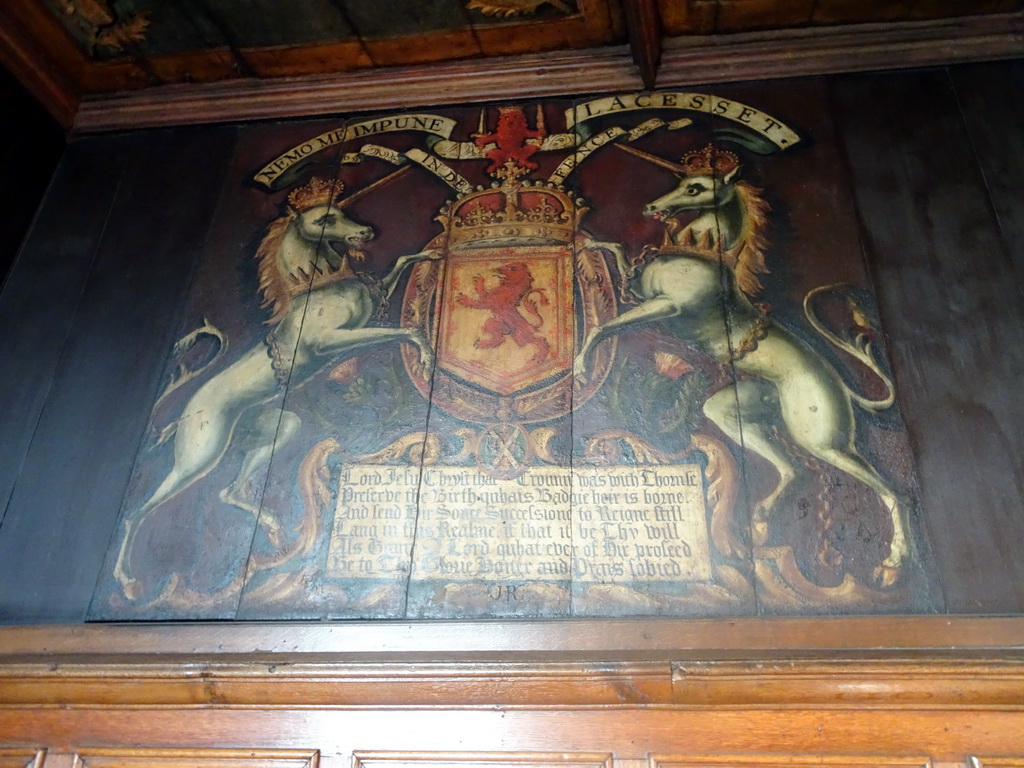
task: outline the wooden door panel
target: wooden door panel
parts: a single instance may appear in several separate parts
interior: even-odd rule
[[[78,750],[75,755],[74,768],[319,768],[319,752],[315,750],[233,749],[201,749],[98,748]]]
[[[612,768],[613,761],[612,755],[607,753],[575,753],[497,752],[397,752],[356,752],[353,756],[353,768]]]
[[[27,748],[0,748],[0,768],[41,768],[44,762],[46,751]]]
[[[861,756],[853,755],[770,754],[724,755],[720,754],[651,754],[649,758],[649,768],[797,768],[801,766],[813,766],[833,768],[929,768],[931,761],[926,757]]]

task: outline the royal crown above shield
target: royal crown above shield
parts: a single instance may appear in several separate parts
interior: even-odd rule
[[[579,221],[587,210],[582,205],[583,200],[574,201],[565,189],[557,187],[552,183],[517,181],[518,177],[527,171],[510,160],[497,172],[504,182],[493,188],[476,191],[443,208],[439,217],[447,232],[449,248],[474,248],[513,245],[520,247],[534,245],[568,245],[574,241]]]

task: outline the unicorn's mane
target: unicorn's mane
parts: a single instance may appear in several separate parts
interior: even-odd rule
[[[765,253],[768,243],[763,233],[767,224],[770,207],[767,201],[761,196],[762,190],[745,181],[737,181],[734,186],[744,213],[742,229],[736,245],[724,254],[725,263],[733,271],[738,287],[749,296],[755,296],[761,293],[763,287],[757,275],[769,273],[766,263]]]
[[[279,323],[291,308],[291,292],[288,277],[279,265],[279,257],[287,230],[295,218],[293,214],[285,214],[270,223],[254,257],[259,261],[258,269],[259,291],[263,298],[261,308],[272,307],[273,315],[266,323],[273,324]]]
[[[344,253],[337,254],[340,263],[336,265],[318,259],[317,247],[305,240],[300,241],[302,247],[285,249],[285,241],[290,227],[296,222],[298,213],[290,212],[280,216],[269,224],[255,255],[258,262],[259,291],[263,299],[261,307],[272,309],[272,315],[266,322],[271,325],[279,323],[287,314],[295,297],[330,282],[334,282],[354,277],[355,273],[350,266],[350,261],[361,262],[366,256],[359,248],[349,246]]]

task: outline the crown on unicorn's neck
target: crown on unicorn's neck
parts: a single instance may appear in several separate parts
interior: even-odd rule
[[[688,176],[713,176],[724,177],[739,167],[739,159],[737,155],[726,150],[716,149],[710,143],[703,149],[687,153],[682,158],[681,162],[684,174]]]
[[[341,196],[345,185],[340,181],[326,179],[314,177],[306,184],[297,188],[288,195],[288,203],[295,210],[301,212],[320,206],[336,204]]]

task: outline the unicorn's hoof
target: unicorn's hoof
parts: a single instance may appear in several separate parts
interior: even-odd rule
[[[902,569],[900,565],[887,565],[883,563],[874,569],[872,576],[876,586],[882,589],[892,588],[900,579],[902,575]]]
[[[754,509],[751,521],[751,525],[752,539],[755,546],[763,546],[767,543],[769,532],[768,511],[759,505]]]
[[[133,601],[141,598],[143,594],[143,589],[141,583],[136,579],[121,579],[122,591],[126,598]]]
[[[286,538],[285,532],[279,521],[265,510],[259,519],[260,526],[264,528],[268,541],[272,547],[279,549],[285,544]]]

